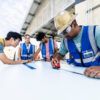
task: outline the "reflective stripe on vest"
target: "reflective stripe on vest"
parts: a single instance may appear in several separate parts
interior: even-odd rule
[[[96,54],[98,50],[97,47],[95,39],[95,30],[96,26],[89,26],[88,32],[89,31],[88,33],[90,42],[90,43],[92,47],[92,49],[93,49],[95,54]]]
[[[84,66],[88,67],[91,66],[92,66],[93,63],[97,61],[95,60],[94,59],[96,55],[98,56],[96,57],[97,59],[99,55],[98,55],[97,54],[98,50],[98,48],[97,48],[94,36],[95,27],[90,26],[92,27],[84,26],[83,29],[81,43],[81,52],[80,54],[73,40],[65,40],[66,42],[65,41],[66,48],[67,46],[69,50],[68,50],[73,57],[74,59],[74,64],[78,66],[78,65],[81,66],[79,65]],[[82,58],[82,62],[81,60]],[[83,62],[83,65],[82,64]]]
[[[50,57],[53,56],[54,52],[54,41],[51,37],[49,40],[49,51]],[[41,49],[42,57],[45,58],[46,58],[46,47],[44,43],[41,43],[40,47]]]
[[[22,43],[21,46],[21,50],[22,48],[21,53],[21,59],[24,60],[33,59],[33,55],[35,51],[35,46],[31,44],[30,43],[30,47],[28,51],[25,43]]]

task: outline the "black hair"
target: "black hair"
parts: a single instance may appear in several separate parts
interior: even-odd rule
[[[15,40],[18,39],[22,40],[22,37],[19,33],[10,31],[7,35],[5,39],[6,40],[8,40],[12,38]]]
[[[38,32],[36,35],[36,40],[39,41],[40,41],[46,36],[45,33],[41,32]]]

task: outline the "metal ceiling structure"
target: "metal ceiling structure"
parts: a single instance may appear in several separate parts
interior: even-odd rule
[[[38,30],[46,33],[48,32],[51,33],[56,33],[57,31],[54,25],[54,20],[53,19],[45,25],[40,29]]]
[[[75,0],[75,4],[81,3],[82,2],[86,0]]]
[[[28,28],[32,21],[35,17],[36,13],[37,13],[39,8],[42,3],[42,0],[34,0],[34,1],[31,8],[25,21],[20,33],[23,34],[25,34]],[[52,33],[57,33],[57,31],[54,25],[54,21],[52,18],[48,23],[39,29],[38,30],[37,32]],[[83,1],[85,0],[76,0],[75,4],[72,5],[68,8],[65,10],[69,10],[71,7],[71,10],[74,6],[74,5]],[[33,33],[33,35],[34,35],[34,34]]]
[[[50,34],[54,33],[53,34],[55,33],[56,35],[57,31],[54,24],[54,19],[55,18],[51,19],[51,21],[50,21],[45,25],[38,30],[39,31],[41,31],[45,33],[50,33],[48,34],[52,33]],[[76,13],[75,12],[74,4],[72,5],[66,9],[64,9],[72,12],[72,13]]]
[[[22,28],[20,33],[23,34],[25,34],[28,28],[32,21],[35,17],[36,13],[37,13],[40,6],[43,2],[42,1],[44,0],[34,0],[34,1],[30,10],[27,17],[25,22]],[[54,19],[52,18],[47,24],[42,26],[41,28],[36,31],[38,32],[51,33],[57,33],[57,31],[54,25]],[[70,5],[70,8],[74,6],[74,3],[71,7]],[[68,7],[67,9],[69,9]],[[33,35],[34,35],[34,34],[33,33]]]
[[[42,27],[40,27],[42,28],[38,30],[46,33],[57,33],[57,31],[54,25],[54,19],[51,19],[51,21],[47,23],[47,24]],[[64,10],[68,10],[73,12],[71,13],[75,13],[75,8],[74,7],[76,6],[74,5],[82,2],[86,0],[75,0],[75,4],[73,3],[74,4],[70,6],[66,9]]]
[[[50,33],[49,34],[51,33],[51,36],[53,32],[53,34],[58,35],[56,34],[57,32],[57,31],[54,24],[54,19],[51,19],[51,21],[47,23],[47,24],[42,27],[40,27],[42,28],[38,30],[46,33]],[[74,4],[72,5],[68,8],[64,10],[68,10],[70,12],[75,13],[75,11]]]
[[[29,14],[28,12],[28,16],[27,16],[22,28],[20,33],[23,35],[23,33],[24,35],[31,22],[35,16],[36,12],[38,8],[41,3],[42,0],[34,0],[34,1],[31,8],[30,9]]]

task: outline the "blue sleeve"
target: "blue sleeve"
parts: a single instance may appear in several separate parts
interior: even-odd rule
[[[4,47],[1,43],[0,45],[0,53],[5,53],[3,51]]]
[[[65,48],[64,40],[64,38],[61,42],[59,52],[61,55],[65,55],[68,51],[66,47]]]
[[[95,37],[95,38],[98,48],[100,48],[100,26],[96,26]]]

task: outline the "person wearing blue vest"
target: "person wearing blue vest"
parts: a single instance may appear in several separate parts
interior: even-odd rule
[[[33,60],[34,58],[35,49],[35,45],[31,44],[30,41],[30,35],[29,34],[25,34],[24,39],[25,37],[25,42],[20,44],[20,47],[18,51],[18,59],[24,60],[28,60],[29,62]]]
[[[36,40],[39,41],[40,41],[40,43],[39,47],[36,52],[35,54],[35,58],[39,53],[41,51],[42,56],[43,60],[48,61],[50,61],[52,58],[55,52],[58,50],[57,45],[53,38],[48,38],[45,33],[41,32],[38,32],[37,36],[36,34]]]
[[[75,19],[75,15],[73,14],[68,13],[70,12],[64,11],[63,14],[59,14],[55,19],[55,26],[59,26],[57,27],[59,31],[58,30],[58,34],[62,35],[63,37],[60,48],[59,52],[53,57],[52,62],[53,67],[55,68],[55,66],[54,65],[62,59],[65,55],[65,54],[69,52],[71,56],[71,63],[72,63],[76,66],[80,66],[87,67],[87,68],[84,73],[86,75],[90,77],[99,78],[100,78],[100,26],[79,26],[76,21]],[[61,23],[61,19],[63,22],[63,18],[64,19],[64,23],[65,24]],[[62,24],[61,28],[60,25],[60,24]],[[66,20],[65,19],[66,17]],[[66,21],[66,24],[65,22]]]

